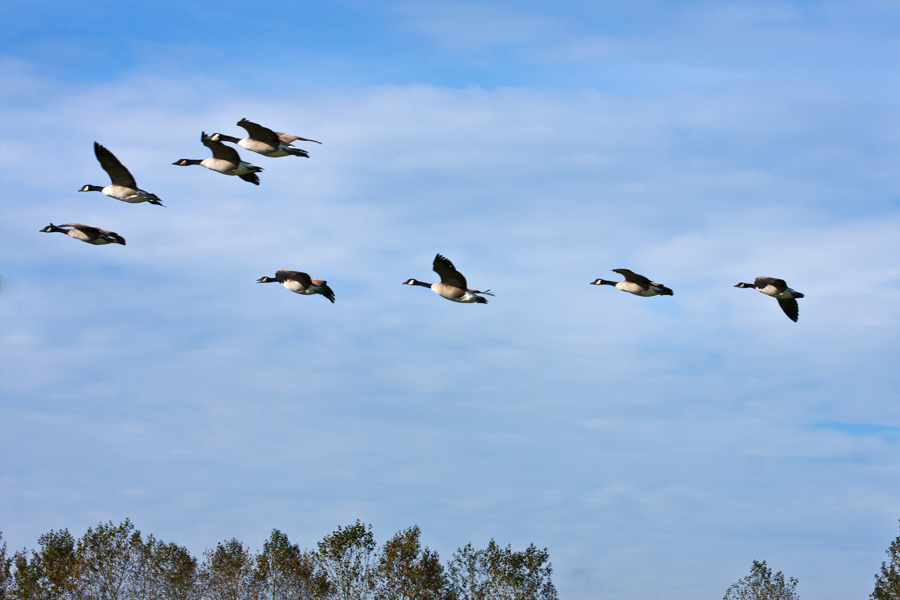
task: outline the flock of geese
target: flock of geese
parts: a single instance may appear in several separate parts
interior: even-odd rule
[[[172,164],[178,166],[199,165],[219,173],[236,177],[259,186],[258,173],[264,169],[241,160],[237,150],[224,144],[230,143],[267,157],[274,158],[288,156],[309,157],[308,152],[292,145],[296,140],[321,144],[321,142],[275,131],[242,118],[237,124],[247,131],[247,137],[238,138],[218,133],[209,136],[201,132],[201,143],[211,151],[212,156],[204,159],[181,159]],[[95,156],[112,182],[106,186],[84,185],[79,192],[98,191],[109,197],[128,203],[148,203],[163,206],[161,200],[155,195],[137,187],[136,181],[129,171],[108,149],[95,142],[94,147]],[[407,280],[404,284],[429,288],[443,298],[460,303],[487,303],[485,296],[493,296],[490,290],[481,291],[468,288],[466,279],[445,256],[437,254],[433,262],[433,270],[440,278],[439,282],[430,284],[414,279]],[[287,289],[297,294],[308,295],[320,294],[334,304],[335,294],[326,281],[309,277],[307,273],[289,270],[277,270],[274,277],[263,276],[257,283],[280,283]],[[805,295],[790,288],[784,280],[771,277],[757,277],[753,283],[737,283],[736,288],[751,288],[776,299],[784,312],[795,323],[799,314],[797,300]],[[644,297],[673,295],[673,290],[627,269],[612,269],[625,279],[618,282],[598,278],[590,284],[612,286],[622,291]],[[126,244],[125,239],[117,233],[96,227],[75,223],[70,223],[57,226],[52,223],[40,231],[63,233],[71,237],[93,245]]]

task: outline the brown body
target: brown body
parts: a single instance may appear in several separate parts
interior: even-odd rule
[[[784,280],[771,277],[757,277],[753,284],[745,283],[738,283],[733,287],[744,288],[751,288],[777,299],[782,310],[792,321],[797,322],[799,315],[799,307],[796,300],[798,298],[803,298],[804,294],[789,288]]]
[[[200,141],[212,152],[213,156],[205,159],[181,159],[172,164],[178,166],[199,165],[220,173],[227,175],[237,176],[244,180],[259,186],[259,179],[256,173],[263,171],[264,169],[242,161],[236,150],[209,136],[202,132]]]
[[[263,283],[277,282],[283,284],[285,288],[295,293],[303,295],[309,295],[320,294],[324,296],[333,303],[335,302],[335,297],[334,293],[328,285],[326,281],[312,278],[306,273],[288,270],[278,270],[274,277],[263,276],[256,282]]]
[[[242,118],[237,124],[248,132],[248,137],[241,139],[218,133],[213,134],[212,140],[234,143],[246,149],[268,157],[299,156],[308,158],[309,154],[305,151],[292,145],[293,141],[306,141],[321,144],[321,142],[284,133],[275,131]]]
[[[613,271],[625,277],[624,281],[616,282],[600,279],[598,279],[590,283],[594,285],[609,285],[626,292],[636,295],[647,297],[659,295],[674,295],[672,290],[660,283],[654,282],[643,276],[635,273],[627,269],[613,269]]]
[[[403,284],[427,287],[442,297],[455,302],[464,303],[488,303],[487,299],[477,294],[493,295],[490,290],[482,291],[474,290],[467,287],[466,279],[460,272],[456,270],[451,261],[438,253],[433,262],[433,269],[441,278],[441,282],[430,284],[413,279],[408,280]]]
[[[129,203],[135,203],[148,202],[152,204],[163,206],[159,198],[154,194],[139,189],[134,178],[128,170],[110,151],[94,141],[94,149],[95,155],[101,166],[110,178],[111,184],[104,187],[92,185],[84,185],[79,192],[99,191],[108,196]]]
[[[113,243],[126,245],[125,239],[121,236],[114,232],[99,228],[76,223],[70,223],[57,226],[51,224],[39,231],[44,232],[56,232],[63,233],[75,239],[94,245],[104,245]]]

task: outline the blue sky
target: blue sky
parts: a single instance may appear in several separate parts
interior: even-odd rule
[[[414,523],[444,559],[467,542],[547,546],[562,599],[718,598],[758,560],[799,580],[801,598],[866,597],[900,517],[900,380],[896,340],[900,332],[900,73],[897,2],[602,2],[262,2],[257,6],[228,2],[0,2],[0,318],[0,527],[11,548],[34,547],[40,533],[65,527],[77,535],[101,521],[131,519],[139,529],[198,552],[234,535],[257,550],[275,526],[304,548],[358,518],[372,525],[379,541]],[[241,117],[311,139],[309,159],[241,156],[265,169],[258,187],[174,160],[207,157],[199,132],[237,134]],[[125,204],[78,188],[107,181],[91,151],[94,140],[109,148],[166,207]],[[474,288],[495,291],[488,305],[457,305],[402,282],[411,277],[431,282],[434,254],[448,255]],[[799,323],[790,323],[770,297],[731,286],[761,275],[781,277],[803,293]],[[587,283],[624,266],[673,288],[674,297],[640,298]],[[291,268],[328,280],[338,300],[298,296],[255,279]],[[123,234],[128,246],[95,247],[39,229],[75,220]]]

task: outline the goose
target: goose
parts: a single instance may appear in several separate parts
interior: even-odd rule
[[[227,175],[237,176],[244,180],[259,186],[259,179],[256,173],[264,170],[261,168],[242,161],[237,151],[219,141],[214,140],[202,131],[201,142],[211,150],[213,156],[205,159],[181,159],[172,164],[179,166],[200,165],[217,172]]]
[[[237,124],[248,132],[248,137],[240,139],[215,132],[211,137],[215,141],[220,141],[234,143],[246,149],[268,157],[299,156],[308,158],[309,154],[304,150],[292,146],[292,141],[306,141],[321,144],[321,142],[275,131],[249,121],[245,118],[240,120]]]
[[[305,295],[321,294],[333,303],[335,302],[335,297],[334,293],[324,280],[314,279],[305,273],[289,270],[277,270],[274,277],[264,276],[257,280],[257,283],[267,283],[276,282],[281,283],[289,290],[295,293]]]
[[[58,226],[52,224],[52,223],[39,232],[56,232],[63,233],[71,237],[93,245],[104,245],[114,243],[126,245],[125,239],[121,236],[114,232],[99,228],[76,223],[65,224]]]
[[[455,302],[464,303],[488,303],[487,299],[476,294],[495,296],[490,290],[482,291],[469,289],[465,278],[454,266],[450,260],[438,253],[433,262],[433,269],[441,278],[441,282],[431,284],[412,279],[408,280],[403,284],[427,287],[442,297]]]
[[[674,295],[672,290],[662,284],[651,281],[645,277],[635,273],[627,269],[613,269],[612,271],[617,273],[625,277],[624,281],[616,282],[605,280],[599,278],[590,283],[593,285],[611,285],[621,290],[635,295],[647,297],[659,295]]]
[[[129,203],[136,203],[147,202],[157,205],[164,206],[156,195],[139,189],[134,178],[124,165],[107,149],[98,143],[94,141],[94,153],[101,166],[111,179],[111,184],[104,187],[93,185],[84,185],[78,192],[98,191],[110,197]]]
[[[753,288],[760,292],[773,297],[777,299],[780,306],[784,312],[792,321],[797,322],[799,314],[799,308],[796,299],[804,297],[804,294],[789,288],[784,280],[771,277],[757,277],[753,284],[745,283],[738,283],[733,287],[742,288]]]

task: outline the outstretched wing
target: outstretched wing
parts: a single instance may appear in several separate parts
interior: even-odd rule
[[[789,299],[778,299],[778,303],[784,312],[792,321],[797,322],[799,314],[799,308],[796,299],[791,298]]]
[[[94,152],[103,169],[107,173],[111,180],[112,184],[132,188],[137,188],[136,181],[124,165],[107,149],[98,143],[94,141]]]
[[[214,158],[216,158],[239,164],[241,161],[238,152],[233,148],[213,139],[202,132],[201,137],[201,141],[212,153]]]
[[[433,269],[440,277],[442,283],[454,286],[466,290],[467,284],[465,277],[459,272],[455,268],[451,261],[438,253],[433,262]]]
[[[278,148],[280,141],[278,135],[272,130],[255,123],[251,122],[246,119],[242,119],[236,124],[247,131],[250,138],[263,142],[275,148]]]
[[[635,273],[627,269],[613,269],[612,271],[622,275],[626,281],[637,284],[641,286],[649,289],[652,283],[649,279],[641,275]]]
[[[289,145],[295,141],[304,141],[316,143],[321,145],[321,142],[315,140],[304,138],[281,132],[275,132],[280,141],[285,144]]]

